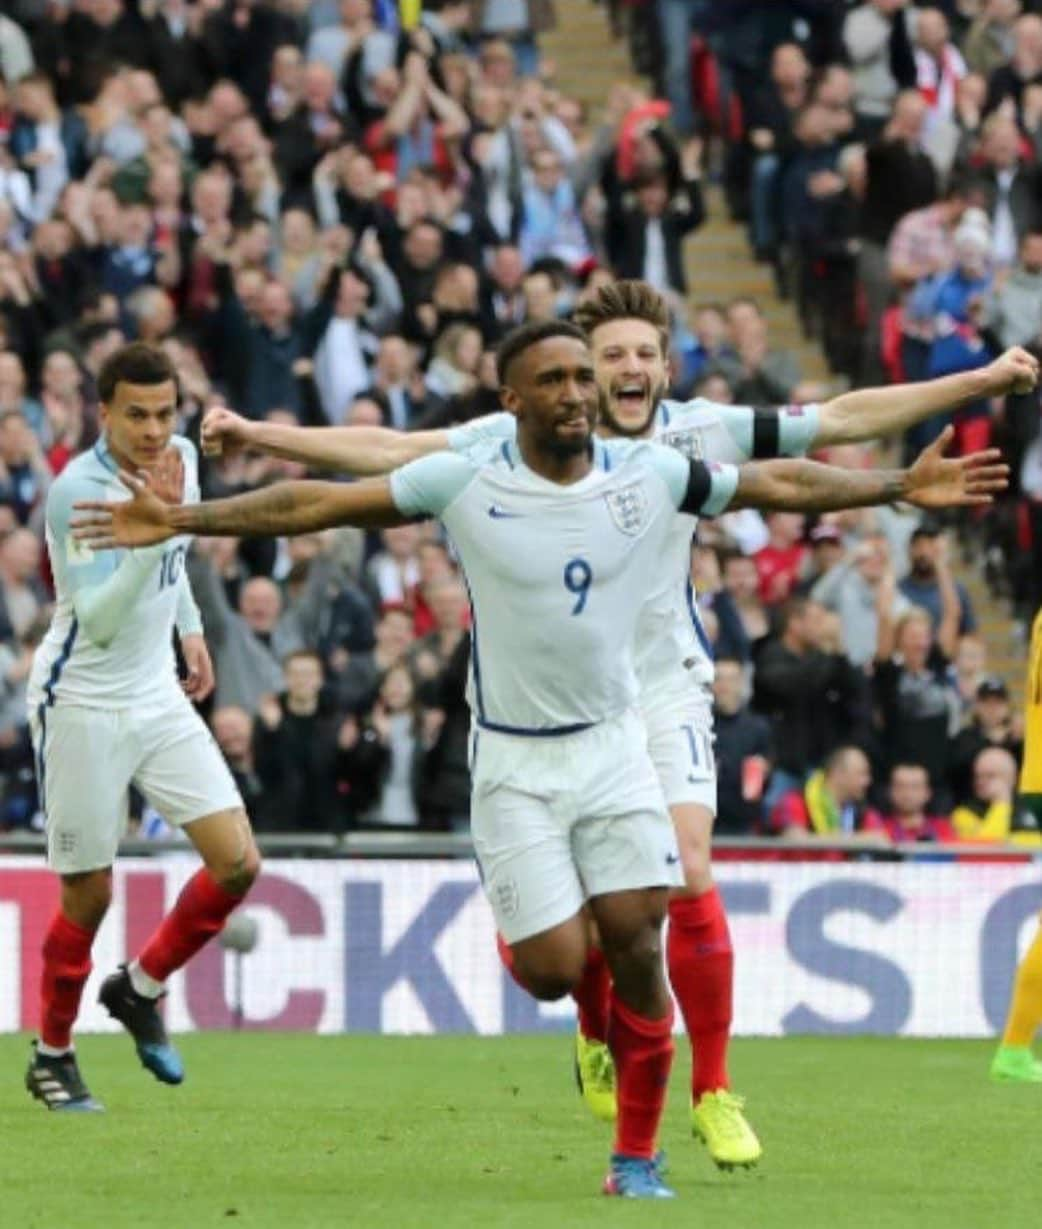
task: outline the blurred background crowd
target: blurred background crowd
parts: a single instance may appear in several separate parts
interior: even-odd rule
[[[929,377],[980,365],[1010,343],[1042,348],[1042,3],[801,0],[608,0],[603,16],[631,46],[636,86],[618,83],[596,115],[561,89],[539,38],[555,21],[555,0],[6,0],[0,15],[0,829],[38,825],[23,691],[30,657],[49,616],[41,517],[49,483],[98,433],[95,373],[114,348],[135,337],[164,346],[183,381],[182,430],[192,439],[213,393],[250,418],[315,425],[446,426],[498,408],[493,347],[518,322],[567,314],[615,275],[650,280],[674,309],[674,396],[759,404],[817,400],[843,387]],[[716,655],[722,834],[863,833],[871,840],[1003,839],[1026,824],[1013,805],[1022,735],[1004,681],[992,673],[968,595],[952,578],[952,552],[979,552],[993,584],[1023,619],[1042,602],[1042,463],[1037,396],[967,406],[955,415],[960,449],[999,442],[1015,466],[1011,497],[987,516],[946,527],[891,509],[819,519],[742,512],[702,526],[691,570]],[[467,829],[467,591],[446,542],[430,524],[368,535],[348,530],[291,540],[196,542],[188,567],[216,664],[217,688],[206,712],[259,831],[338,832],[360,828]],[[683,247],[719,193],[828,359],[832,382],[806,380],[795,354],[775,344],[759,302],[705,302]],[[205,495],[233,493],[304,472],[292,462],[246,454],[203,465]],[[870,449],[839,448],[829,458],[850,467],[873,463]],[[938,421],[893,446],[914,451],[942,428]],[[140,832],[161,834],[162,820],[137,804]]]

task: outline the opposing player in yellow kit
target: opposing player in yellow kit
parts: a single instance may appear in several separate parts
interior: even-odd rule
[[[1042,1083],[1042,1063],[1033,1056],[1032,1043],[1042,1024],[1042,916],[1039,929],[1018,968],[1004,1032],[990,1068],[992,1078],[998,1082]],[[1025,694],[1025,739],[1017,808],[1032,821],[1034,832],[1042,831],[1042,610],[1033,622]]]

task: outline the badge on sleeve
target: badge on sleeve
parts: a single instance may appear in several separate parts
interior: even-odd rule
[[[65,546],[66,558],[69,566],[80,566],[92,563],[95,557],[95,551],[88,543],[78,540],[71,534],[66,537]]]

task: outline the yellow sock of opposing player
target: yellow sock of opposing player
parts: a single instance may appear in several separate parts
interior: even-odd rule
[[[1019,967],[1014,985],[1014,990],[1002,1043],[1008,1046],[1025,1047],[1030,1046],[1037,1030],[1042,1023],[1042,923],[1039,930]]]
[[[1042,819],[1042,610],[1033,621],[1026,682],[1024,756],[1020,776],[1018,806],[1031,810]],[[1003,1042],[1007,1046],[1025,1047],[1030,1045],[1042,1021],[1042,924],[1017,971]]]

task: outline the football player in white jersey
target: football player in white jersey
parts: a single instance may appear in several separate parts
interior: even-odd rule
[[[925,507],[983,503],[1006,484],[1007,472],[994,453],[947,461],[935,445],[909,471],[851,473],[806,461],[776,461],[741,469],[682,458],[676,451],[647,443],[593,443],[599,396],[583,331],[563,322],[542,322],[522,327],[506,338],[499,355],[503,402],[517,420],[517,437],[466,455],[440,452],[413,462],[384,479],[347,485],[313,482],[285,483],[246,496],[191,506],[165,504],[142,477],[123,476],[134,497],[128,501],[81,501],[76,538],[97,548],[150,546],[183,532],[238,535],[309,532],[332,525],[384,526],[437,515],[456,544],[469,582],[474,615],[470,693],[474,716],[472,832],[488,898],[519,982],[539,999],[562,998],[584,978],[589,952],[584,903],[593,915],[612,978],[608,1032],[618,1087],[615,1147],[605,1189],[610,1194],[655,1198],[671,1196],[653,1157],[672,1053],[672,1006],[663,974],[660,937],[669,888],[680,884],[680,854],[638,710],[639,690],[633,647],[645,593],[652,585],[678,513],[694,516],[749,505],[818,511],[905,499]]]
[[[86,498],[126,496],[117,471],[152,472],[170,497],[196,500],[199,496],[194,446],[176,435],[177,384],[175,371],[163,351],[135,342],[112,355],[98,375],[102,433],[95,447],[72,460],[49,490],[46,508],[46,537],[57,594],[52,623],[34,658],[27,691],[41,805],[45,816],[48,862],[61,878],[60,906],[44,938],[40,1030],[26,1077],[27,1089],[51,1111],[100,1111],[81,1077],[70,1034],[91,967],[91,944],[111,901],[113,860],[128,821],[128,789],[132,783],[169,823],[183,828],[205,861],[136,958],[102,982],[99,1001],[132,1034],[142,1064],[164,1083],[179,1084],[184,1074],[180,1058],[168,1040],[157,1004],[167,977],[214,935],[248,890],[259,869],[259,859],[237,788],[209,731],[191,704],[211,691],[214,675],[184,567],[187,537],[142,551],[95,552],[75,541],[69,526],[74,502]],[[189,674],[179,683],[173,645],[176,626]]]
[[[689,547],[693,526],[680,517],[669,548],[675,572],[662,568],[660,584],[650,594],[638,635],[638,673],[642,687],[641,707],[651,734],[651,749],[677,830],[686,887],[671,903],[667,959],[670,978],[692,1046],[692,1126],[719,1165],[752,1164],[762,1150],[729,1086],[726,1057],[732,1015],[733,955],[724,906],[712,880],[710,850],[716,798],[709,691],[713,673],[690,590]],[[576,318],[591,338],[601,398],[600,434],[605,437],[654,438],[696,458],[729,462],[797,455],[818,448],[900,434],[925,419],[979,399],[1034,387],[1039,363],[1023,349],[1013,348],[985,368],[924,383],[854,391],[817,406],[756,409],[697,400],[680,404],[663,400],[669,385],[669,313],[663,298],[645,282],[621,281],[605,287],[579,309]],[[313,429],[252,422],[221,406],[207,412],[203,426],[203,448],[232,450],[242,446],[358,475],[382,473],[434,450],[469,448],[482,439],[513,438],[515,423],[509,414],[492,415],[455,430],[406,433],[363,427]],[[580,986],[576,1065],[584,1095],[595,1115],[611,1119],[615,1113],[614,1077],[603,1034],[603,990],[592,975]]]

